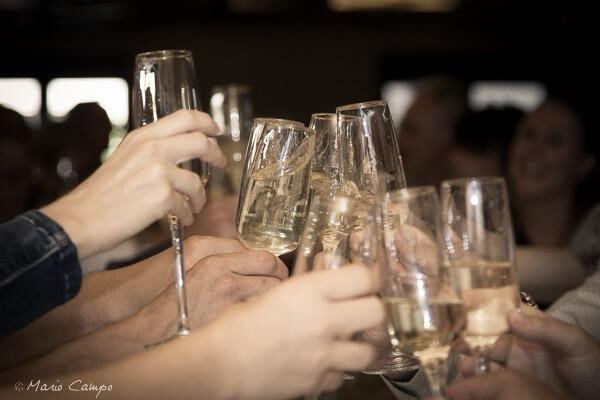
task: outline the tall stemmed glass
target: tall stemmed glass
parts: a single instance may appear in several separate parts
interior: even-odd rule
[[[380,235],[377,230],[376,220],[377,216],[377,204],[362,201],[340,194],[316,191],[312,189],[309,211],[300,243],[297,250],[294,268],[294,275],[298,275],[313,271],[336,270],[350,263],[359,263],[369,268],[374,275],[374,279],[378,281],[378,265],[382,262],[383,254],[380,247]],[[317,386],[314,391],[306,396],[305,400],[314,400],[319,398],[321,391]],[[353,375],[345,374],[344,379],[354,379]]]
[[[444,226],[444,263],[451,274],[464,303],[467,313],[467,322],[464,339],[478,357],[477,373],[485,373],[489,368],[486,355],[501,334],[508,331],[506,315],[509,311],[518,308],[520,303],[518,283],[514,257],[514,240],[506,184],[503,178],[495,177],[448,180],[441,184],[442,208],[442,219]]]
[[[334,193],[339,190],[341,168],[340,163],[340,148],[341,144],[337,132],[337,116],[333,113],[316,113],[311,115],[309,126],[315,133],[315,155],[312,161],[311,180],[311,187],[315,192]]]
[[[394,130],[394,124],[387,103],[383,101],[373,101],[341,106],[336,108],[340,133],[342,140],[346,140],[353,144],[350,148],[354,153],[346,157],[353,160],[349,167],[359,172],[362,177],[358,187],[364,198],[377,196],[381,198],[386,193],[404,188],[406,184],[397,136]]]
[[[312,115],[309,126],[315,133],[315,156],[312,161],[311,182],[311,187],[314,191],[331,195],[340,194],[354,198],[360,198],[356,182],[360,179],[360,175],[352,165],[353,144],[340,130],[338,124],[338,116],[333,113],[317,113]],[[351,130],[346,128],[353,122],[360,121],[357,117],[343,115],[339,117],[340,123],[345,132]]]
[[[181,109],[199,109],[199,103],[197,83],[195,75],[192,52],[185,50],[163,50],[138,54],[135,59],[134,83],[132,97],[132,104],[133,126],[138,127],[153,122],[166,115]],[[178,217],[169,214],[169,226],[175,254],[175,282],[178,311],[177,331],[174,337],[185,336],[189,334],[191,330],[189,325],[186,299],[183,251],[183,229]],[[205,183],[208,178],[208,165],[197,158],[180,164],[180,167],[194,171],[202,177]]]
[[[346,146],[341,146],[343,171],[341,175],[345,177],[344,189],[346,193],[364,201],[375,201],[381,203],[387,194],[406,187],[406,183],[396,134],[394,130],[394,124],[387,104],[384,100],[367,102],[341,106],[336,109],[338,128],[338,133],[341,142],[351,144]],[[390,352],[374,362],[362,372],[369,374],[395,373],[418,368],[415,358],[404,355],[394,347]],[[383,225],[390,216],[379,219]]]
[[[301,124],[292,121],[269,119],[256,119],[253,125],[251,138],[247,151],[244,172],[239,196],[236,223],[239,238],[247,246],[254,249],[269,251],[278,256],[292,251],[297,247],[304,224],[306,214],[310,184],[311,161],[314,154],[314,136],[313,131]]]
[[[440,238],[441,234],[438,196],[434,187],[416,187],[389,193],[384,206],[384,214],[388,219],[389,224],[384,224],[384,232],[387,261],[384,265],[382,276],[383,287],[381,291],[386,312],[387,328],[392,345],[418,358],[428,378],[432,396],[436,399],[444,399],[446,380],[446,363],[451,344],[464,327],[465,319],[464,309],[461,299],[455,291],[450,276],[442,270]],[[404,214],[396,212],[398,208],[405,210]]]

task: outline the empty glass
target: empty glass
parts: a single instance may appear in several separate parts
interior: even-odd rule
[[[163,50],[138,54],[135,59],[134,83],[132,95],[132,114],[134,127],[143,126],[180,109],[199,109],[199,101],[197,83],[194,68],[192,53],[186,50]],[[183,229],[177,217],[169,214],[169,225],[173,246],[175,251],[176,295],[178,307],[178,316],[177,331],[175,337],[188,335],[190,331],[187,310],[183,253]],[[194,171],[202,177],[205,183],[208,178],[209,170],[207,164],[196,159],[180,163],[180,167]]]
[[[383,101],[373,101],[336,107],[336,114],[340,117],[355,117],[355,119],[348,119],[337,118],[343,140],[347,140],[351,143],[354,153],[352,168],[360,172],[362,176],[360,187],[363,197],[382,196],[388,192],[398,190],[406,187],[406,183],[396,134],[394,130],[394,124],[387,103]]]

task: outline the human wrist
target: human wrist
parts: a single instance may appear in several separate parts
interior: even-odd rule
[[[221,323],[221,318],[200,331],[204,336],[202,342],[207,350],[203,361],[201,360],[209,370],[208,375],[215,376],[211,381],[215,383],[215,387],[211,388],[215,399],[224,400],[241,400],[250,398],[244,394],[243,384],[246,377],[235,366],[239,364],[239,358],[241,355],[235,349],[235,344],[229,336],[229,330],[226,325]],[[206,364],[204,360],[211,360],[210,365]]]
[[[80,259],[83,259],[95,252],[90,236],[86,227],[87,222],[77,214],[77,203],[70,193],[38,210],[59,224],[67,234],[77,250]]]

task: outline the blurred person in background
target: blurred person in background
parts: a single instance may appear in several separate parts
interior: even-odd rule
[[[456,78],[444,76],[431,76],[418,81],[416,85],[416,95],[399,126],[398,133],[398,138],[408,184],[412,186],[419,185],[438,185],[443,180],[448,178],[449,164],[448,155],[455,141],[457,125],[468,110],[468,102],[466,86]]]
[[[179,162],[198,157],[221,169],[226,163],[225,157],[215,143],[207,139],[206,135],[217,135],[220,129],[207,114],[193,111],[180,110],[131,132],[107,161],[75,189],[59,199],[37,210],[30,210],[0,225],[0,305],[0,336],[16,331],[77,294],[80,287],[82,274],[80,261],[96,253],[107,250],[137,233],[167,213],[173,213],[180,218],[183,225],[189,225],[193,220],[193,213],[199,213],[205,202],[204,188],[198,175],[176,167]]]
[[[39,151],[45,163],[45,179],[43,196],[40,200],[40,204],[44,204],[55,199],[69,191],[92,174],[101,165],[101,156],[107,145],[112,125],[106,112],[98,103],[80,103],[70,110],[64,121],[49,124],[44,130],[39,140]]]
[[[26,123],[24,118],[17,112],[0,105],[0,222],[4,222],[25,211],[32,206],[34,191],[33,187],[37,162],[31,147],[33,139],[33,133]]]
[[[522,110],[508,106],[502,107],[490,107],[480,110],[469,111],[458,125],[455,144],[450,151],[449,156],[452,178],[457,178],[483,176],[506,176],[506,170],[508,146],[519,122],[524,114]]]
[[[508,168],[508,179],[511,196],[516,237],[518,246],[517,261],[521,267],[520,276],[524,290],[531,292],[541,305],[549,305],[566,291],[579,285],[588,273],[595,269],[595,260],[600,252],[600,245],[589,245],[591,239],[598,237],[600,222],[600,211],[591,213],[581,227],[576,229],[598,199],[598,139],[587,111],[589,107],[576,97],[551,93],[543,103],[525,117],[519,125],[509,149]]]

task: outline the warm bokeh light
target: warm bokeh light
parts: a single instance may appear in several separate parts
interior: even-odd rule
[[[535,82],[493,81],[479,81],[472,84],[469,91],[469,100],[471,107],[477,110],[490,106],[513,106],[521,109],[525,111],[530,111],[539,105],[544,99],[546,95],[546,89],[541,83]]]
[[[382,98],[388,102],[392,119],[396,122],[401,121],[406,111],[410,105],[414,97],[414,84],[407,81],[391,81],[384,84],[382,88]]]
[[[54,119],[60,119],[66,115],[76,104],[87,102],[97,102],[107,113],[113,125],[118,126],[126,126],[129,118],[128,95],[129,90],[127,82],[123,79],[119,78],[59,78],[49,81],[47,88],[47,108],[49,116]]]
[[[16,111],[25,117],[35,117],[39,115],[41,107],[41,86],[38,80],[33,78],[0,78],[0,103],[5,107]]]

